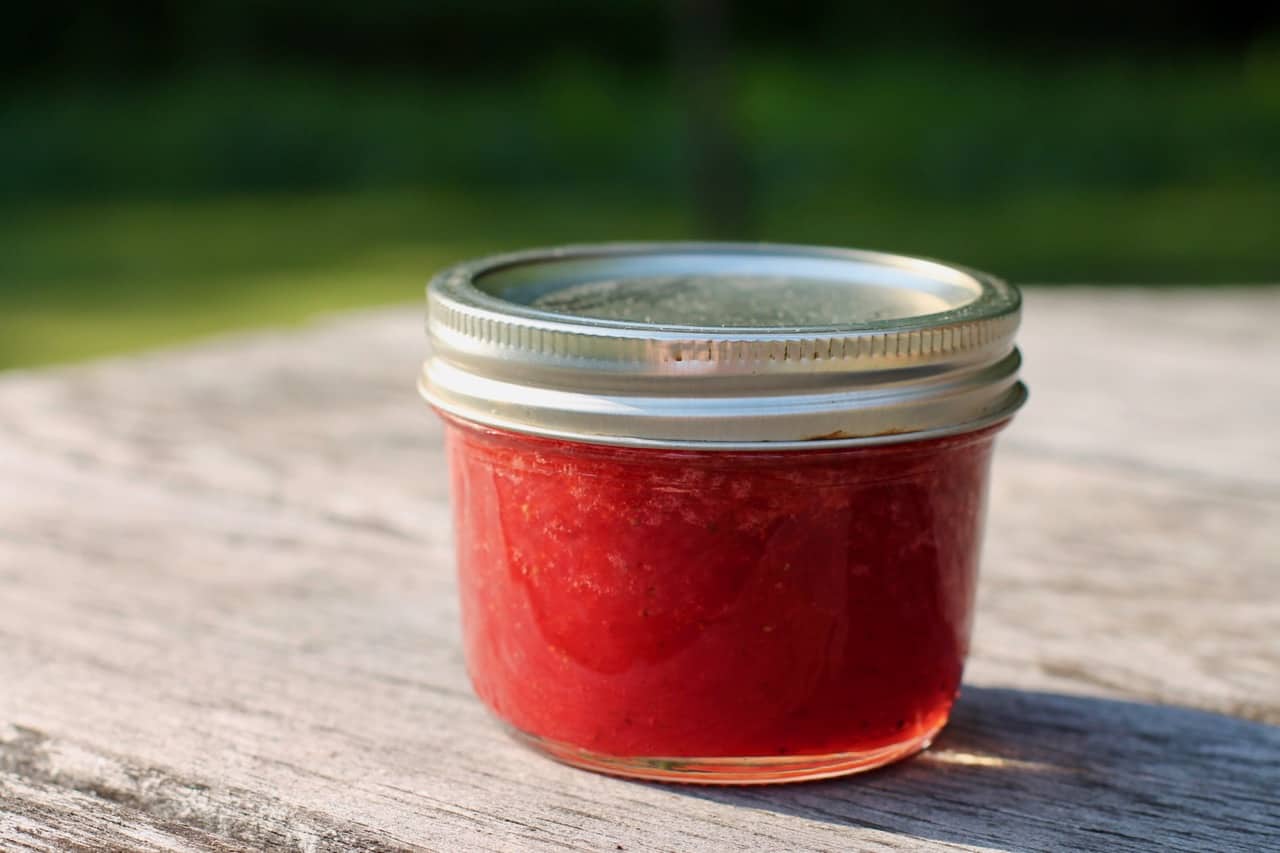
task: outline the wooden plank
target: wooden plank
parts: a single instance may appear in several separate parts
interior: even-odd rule
[[[1280,444],[1275,438],[1280,415],[1280,337],[1274,333],[1280,318],[1280,288],[1127,290],[1111,288],[1030,290],[1020,338],[1033,397],[1005,441],[1073,458],[1089,457],[1128,469],[1151,468],[1214,480],[1216,487],[1280,493]]]
[[[1280,847],[1280,561],[1278,342],[1260,333],[1280,312],[1280,289],[1248,291],[1048,291],[1031,293],[1024,341],[1033,401],[1004,439],[998,458],[974,655],[954,722],[926,756],[861,778],[762,790],[714,790],[630,783],[560,767],[509,743],[470,695],[461,661],[439,428],[411,392],[422,345],[416,308],[349,316],[298,331],[228,339],[185,350],[0,378],[0,849],[309,850],[1063,849],[1253,850]]]

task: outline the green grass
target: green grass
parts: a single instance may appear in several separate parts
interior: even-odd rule
[[[504,197],[491,202],[474,195],[441,193],[332,195],[168,202],[88,203],[21,213],[0,223],[0,368],[58,362],[151,347],[232,329],[297,322],[320,313],[371,304],[420,301],[427,277],[446,264],[483,253],[525,245],[628,237],[661,239],[688,232],[687,225],[663,210],[605,200],[594,203]]]
[[[323,194],[173,202],[111,202],[53,206],[9,215],[0,228],[0,368],[49,363],[157,346],[236,328],[294,323],[319,313],[372,304],[419,301],[428,275],[449,263],[488,252],[576,241],[686,238],[694,232],[690,221],[672,206],[607,195],[498,194],[444,192]],[[1229,190],[1212,188],[1120,193],[1033,194],[997,198],[963,207],[905,199],[837,194],[779,199],[762,207],[758,231],[769,239],[862,246],[931,255],[988,269],[1020,282],[1123,281],[1154,283],[1278,280],[1274,223],[1280,222],[1280,191],[1266,188]]]
[[[1280,185],[1152,188],[1128,191],[1101,189],[1031,189],[960,203],[920,200],[886,194],[873,196],[850,193],[779,201],[770,207],[766,230],[772,239],[861,246],[941,258],[988,270],[1019,283],[1179,284],[1280,283],[1280,244],[1275,223],[1280,222]]]

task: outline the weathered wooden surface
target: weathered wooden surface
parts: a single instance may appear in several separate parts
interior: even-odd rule
[[[510,743],[470,696],[460,656],[439,430],[411,389],[422,346],[416,308],[351,316],[299,331],[220,341],[175,352],[0,378],[0,849],[605,850],[1093,849],[1280,850],[1280,472],[1280,289],[1243,291],[1033,291],[1023,339],[1033,400],[1000,445],[974,654],[953,725],[924,757],[859,778],[771,789],[702,789],[631,783],[564,768]]]

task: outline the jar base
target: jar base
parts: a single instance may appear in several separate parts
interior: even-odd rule
[[[942,726],[898,743],[870,750],[811,755],[734,757],[730,758],[710,757],[669,758],[616,756],[598,753],[526,733],[507,725],[506,730],[517,741],[564,764],[609,775],[660,782],[713,785],[761,785],[821,780],[869,771],[909,757],[927,748]]]

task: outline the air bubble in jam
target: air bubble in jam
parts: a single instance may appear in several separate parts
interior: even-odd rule
[[[448,430],[466,657],[476,692],[493,711],[524,737],[540,744],[562,744],[596,757],[597,770],[616,760],[624,772],[666,778],[681,766],[722,759],[802,762],[804,756],[883,755],[919,748],[944,724],[958,689],[970,632],[978,551],[994,427],[958,436],[877,446],[741,452],[606,446],[519,435],[450,419]]]

